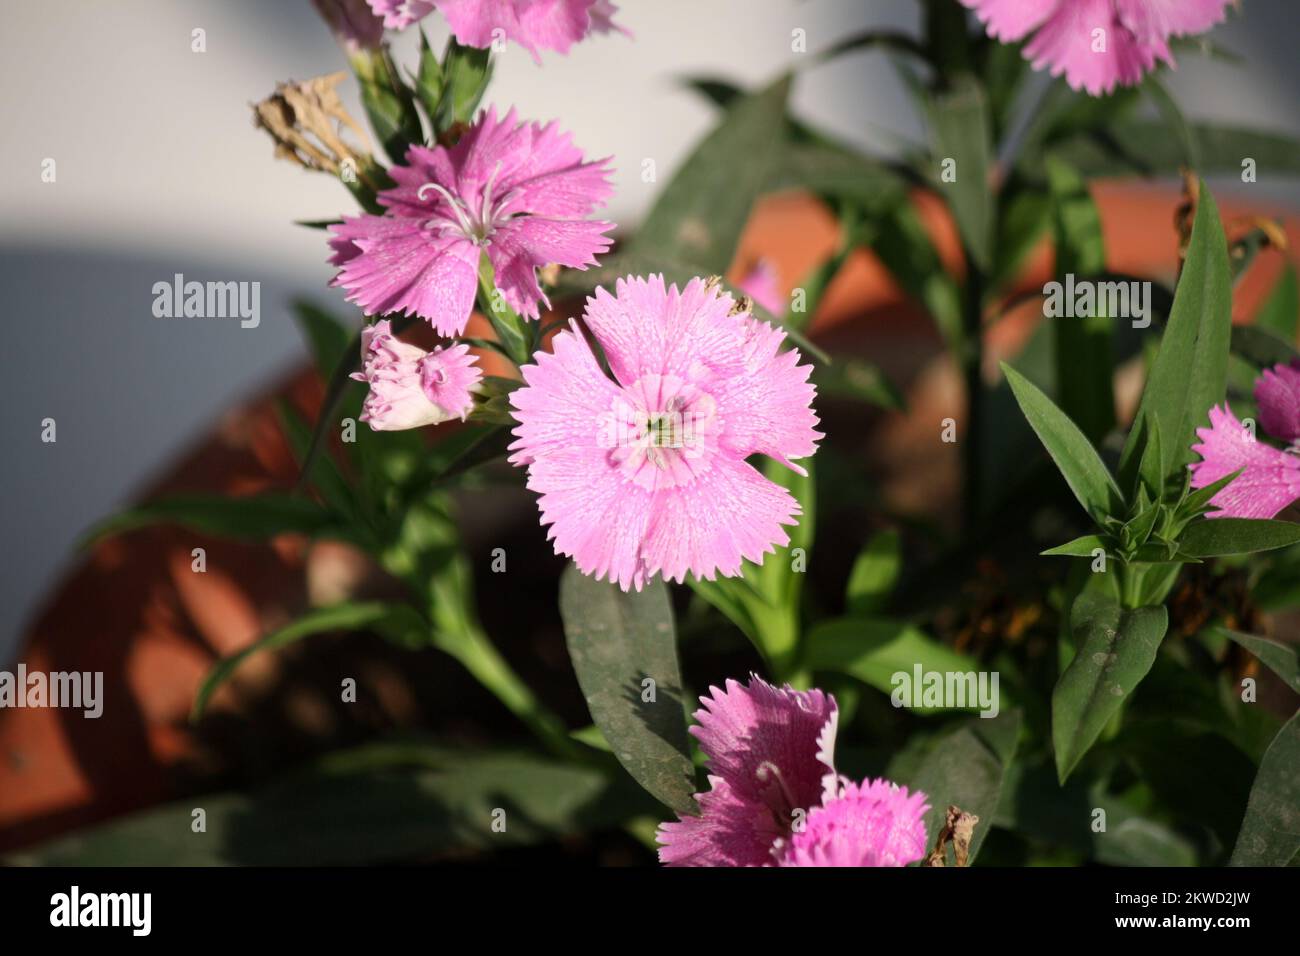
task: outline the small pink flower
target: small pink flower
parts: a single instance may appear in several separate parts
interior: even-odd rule
[[[781,866],[816,867],[901,867],[922,858],[926,851],[926,834],[922,819],[928,808],[925,794],[908,790],[884,779],[868,780],[859,785],[840,777],[830,788],[822,804],[809,811],[805,825],[791,835],[788,847],[778,860]]]
[[[385,27],[398,30],[404,29],[436,9],[445,17],[458,43],[483,49],[491,46],[496,36],[516,42],[526,49],[540,62],[540,50],[553,50],[565,55],[572,45],[591,33],[628,32],[612,22],[617,9],[610,0],[368,0],[374,12],[384,18]]]
[[[1191,447],[1203,459],[1191,465],[1191,485],[1196,488],[1205,487],[1241,469],[1240,474],[1210,500],[1217,510],[1208,517],[1271,518],[1300,497],[1300,457],[1257,440],[1253,432],[1240,422],[1226,404],[1221,408],[1216,406],[1209,411],[1211,427],[1196,429],[1200,443]],[[1284,365],[1278,365],[1262,374],[1254,387],[1261,425],[1273,437],[1294,443],[1300,437],[1300,370]]]
[[[341,45],[350,52],[362,49],[373,49],[378,47],[382,41],[384,25],[381,19],[367,4],[366,0],[313,0],[313,4],[321,16],[327,23]]]
[[[833,697],[819,690],[797,691],[788,686],[779,689],[752,675],[747,686],[728,679],[725,691],[712,687],[691,729],[708,758],[710,791],[696,796],[702,813],[662,824],[658,830],[661,863],[677,866],[903,866],[925,855],[925,798],[882,780],[854,784],[835,774],[833,760],[838,710]]]
[[[539,303],[550,306],[537,281],[536,268],[551,263],[584,270],[609,248],[612,223],[583,219],[610,194],[608,160],[585,162],[569,136],[554,125],[518,122],[512,109],[502,120],[489,108],[452,148],[412,146],[403,165],[393,165],[388,172],[398,186],[378,194],[386,214],[349,217],[331,227],[332,264],[342,267],[332,283],[348,289],[348,300],[358,303],[367,314],[401,313],[421,315],[446,337],[462,334],[473,306],[481,251],[485,250],[494,268],[496,285],[511,308],[527,318],[539,318]]]
[[[973,9],[990,36],[1007,43],[1016,42],[1033,33],[1023,52],[1037,70],[1048,66],[1053,76],[1064,74],[1069,85],[1095,96],[1121,85],[1134,85],[1160,61],[1175,65],[1167,43],[1170,37],[1203,32],[1223,19],[1226,6],[1233,0],[960,0],[967,7]]]
[[[768,259],[758,259],[737,283],[737,288],[760,306],[776,316],[782,316],[785,311],[785,302],[779,287],[779,277],[773,264]]]
[[[618,280],[615,296],[600,288],[587,302],[584,322],[606,357],[614,378],[607,376],[577,325],[555,337],[551,354],[540,353],[522,370],[526,385],[511,394],[518,425],[511,462],[528,468],[528,488],[540,493],[539,505],[558,554],[572,556],[581,571],[639,590],[655,574],[681,582],[688,572],[705,579],[740,574],[744,558],[756,562],[789,540],[782,526],[794,524],[801,510],[796,499],[745,461],[750,455],[765,454],[802,473],[790,460],[814,454],[818,438],[809,373],[796,350],[779,351],[786,334],[740,311],[731,297],[698,277],[680,291],[656,276]]]
[[[440,346],[429,352],[398,340],[392,333],[389,320],[382,320],[363,329],[361,347],[363,368],[350,377],[370,385],[360,418],[374,430],[404,430],[458,418],[463,421],[472,409],[474,391],[483,377],[466,345],[460,344],[445,348]]]

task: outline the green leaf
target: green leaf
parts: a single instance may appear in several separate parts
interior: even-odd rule
[[[831,364],[818,366],[813,372],[812,381],[816,385],[819,394],[856,399],[889,410],[902,410],[905,406],[904,398],[878,367],[866,361],[852,357],[836,357]]]
[[[1115,425],[1112,342],[1116,317],[1103,314],[1105,310],[1100,302],[1093,316],[1054,318],[1057,395],[1062,409],[1093,443],[1099,442]],[[1052,198],[1056,278],[1098,274],[1105,269],[1105,253],[1100,217],[1086,184],[1074,169],[1049,154],[1046,164]]]
[[[312,484],[320,493],[327,506],[340,515],[349,518],[355,515],[354,499],[351,488],[333,458],[326,453],[315,458],[309,478]],[[277,406],[281,424],[296,460],[301,468],[311,443],[311,430],[293,408],[282,400]]]
[[[442,66],[430,45],[422,27],[418,28],[420,40],[420,55],[418,71],[415,77],[414,93],[431,122],[435,125],[443,89],[443,75]]]
[[[1058,682],[1052,696],[1052,732],[1059,780],[1063,783],[1128,696],[1150,670],[1169,621],[1164,607],[1143,607],[1126,611],[1108,597],[1086,592],[1077,599],[1071,611],[1070,624],[1077,652]]]
[[[1093,445],[1071,420],[1040,390],[1012,367],[1003,362],[1002,369],[1026,418],[1062,474],[1075,496],[1091,517],[1100,524],[1107,516],[1119,516],[1123,510],[1123,496]]]
[[[791,79],[787,74],[759,93],[744,96],[728,109],[720,124],[707,136],[675,174],[630,245],[633,250],[667,253],[699,264],[704,275],[725,273],[729,266],[753,204],[768,182],[783,127]]]
[[[1175,294],[1172,311],[1142,396],[1137,418],[1154,417],[1162,440],[1162,474],[1171,478],[1191,460],[1195,428],[1225,395],[1231,318],[1231,282],[1226,243],[1216,204],[1207,186],[1202,182],[1196,216],[1184,266]],[[1136,466],[1138,429],[1131,430],[1121,456],[1120,475],[1130,475]]]
[[[658,578],[640,591],[622,592],[615,583],[597,581],[570,565],[561,579],[560,606],[570,657],[592,716],[620,763],[643,788],[674,811],[687,814],[698,812],[694,802],[695,783],[685,716],[686,703],[677,657],[676,636],[667,587]],[[653,699],[646,701],[647,687],[653,687]]]
[[[1057,147],[1087,178],[1133,175],[1176,174],[1185,161],[1186,143],[1176,136],[1172,136],[1164,119],[1126,119],[1073,138]],[[1300,176],[1300,143],[1288,136],[1247,128],[1190,123],[1187,130],[1200,162],[1198,172],[1204,175],[1227,173],[1241,175],[1243,160],[1248,157],[1256,160],[1259,176]]]
[[[1284,726],[1265,753],[1251,790],[1245,815],[1229,864],[1233,866],[1287,866],[1300,850],[1300,712],[1296,712]]]
[[[409,146],[423,143],[423,131],[412,92],[402,81],[386,47],[373,50],[359,50],[349,57],[360,87],[362,102],[374,131],[390,160],[404,162]]]
[[[1154,501],[1159,501],[1163,498],[1165,482],[1165,474],[1163,470],[1164,455],[1158,418],[1152,417],[1145,417],[1140,420],[1145,433],[1142,444],[1142,449],[1138,470],[1139,479]]]
[[[382,743],[333,754],[254,791],[205,794],[206,832],[196,837],[192,829],[194,798],[167,804],[14,853],[4,862],[21,865],[83,866],[352,865],[423,860],[432,855],[467,849],[482,851],[540,843],[619,824],[651,807],[634,788],[612,781],[597,767],[569,765],[522,753],[463,753],[425,745]],[[507,810],[506,828],[493,827],[499,807]]]
[[[1275,284],[1268,298],[1261,307],[1255,318],[1255,326],[1275,333],[1289,344],[1294,343],[1297,330],[1297,321],[1300,316],[1300,285],[1294,263],[1288,262],[1281,276]]]
[[[328,379],[343,359],[356,334],[336,318],[320,307],[306,300],[298,300],[293,303],[293,311],[311,350],[318,372],[323,379]]]
[[[436,131],[441,133],[450,129],[456,124],[470,123],[492,77],[491,49],[462,46],[453,38],[449,38],[441,66],[442,85],[437,105],[431,117]]]
[[[900,674],[911,680],[918,665],[923,672],[950,673],[978,673],[979,663],[938,642],[917,628],[904,622],[882,618],[850,616],[823,621],[809,630],[805,642],[805,666],[811,670],[845,674],[889,695],[900,685],[895,679]],[[914,706],[909,708],[919,713],[936,712],[934,707]],[[967,701],[967,710],[980,710],[979,701]]]
[[[373,630],[405,646],[417,646],[423,626],[418,614],[408,605],[383,602],[349,603],[345,602],[310,611],[291,623],[267,634],[239,652],[217,662],[205,678],[197,691],[189,719],[196,722],[202,717],[211,696],[247,658],[260,652],[279,649],[306,637],[326,632],[343,631]]]
[[[901,574],[902,567],[900,537],[896,530],[890,529],[876,534],[860,552],[852,568],[846,590],[846,602],[849,615],[862,616],[878,612],[887,604],[891,593]]]
[[[275,493],[265,493],[251,496],[227,497],[211,495],[177,495],[136,506],[106,519],[87,532],[82,543],[83,547],[109,536],[142,527],[161,524],[177,525],[201,533],[232,539],[258,541],[284,533],[318,534],[331,527],[335,519],[314,501]]]
[[[1100,535],[1084,535],[1056,547],[1040,552],[1044,556],[1061,556],[1092,557],[1096,549],[1108,551],[1108,541]]]
[[[875,235],[871,247],[903,289],[926,309],[934,321],[950,351],[960,354],[963,340],[961,291],[954,279],[946,272],[932,241],[912,203],[900,203],[875,224]]]
[[[1214,631],[1240,645],[1256,657],[1285,682],[1292,691],[1300,693],[1300,651],[1295,646],[1282,643],[1262,636],[1247,634],[1217,626]]]
[[[1277,364],[1287,364],[1300,357],[1300,353],[1291,342],[1264,326],[1234,326],[1231,335],[1231,348],[1232,352],[1259,368],[1267,368]]]
[[[479,303],[490,322],[506,354],[519,366],[526,364],[532,356],[532,335],[524,321],[506,302],[504,296],[496,287],[493,265],[486,251],[481,254],[478,273],[479,283]]]
[[[932,138],[935,188],[947,198],[962,237],[976,264],[986,272],[991,264],[994,221],[993,193],[988,181],[992,154],[989,110],[983,88],[973,76],[961,75],[954,81],[951,89],[935,95],[928,106]],[[950,159],[955,161],[955,182],[945,182],[940,174],[943,163]]]
[[[920,744],[916,752],[905,752],[890,763],[888,778],[927,794],[930,810],[926,813],[927,846],[933,846],[946,817],[947,807],[954,805],[981,818],[972,838],[969,860],[973,863],[993,823],[1001,797],[1003,784],[1014,756],[1021,725],[1021,713],[1017,710],[1008,710],[993,718],[970,718],[959,722]]]
[[[1165,88],[1156,75],[1152,74],[1145,78],[1141,88],[1156,107],[1168,130],[1173,133],[1181,152],[1181,164],[1193,170],[1201,169],[1198,142],[1181,110],[1172,96]]]
[[[1300,542],[1300,524],[1277,520],[1248,519],[1227,517],[1217,518],[1212,517],[1193,521],[1183,530],[1178,542],[1181,549],[1192,556],[1203,558],[1252,553],[1286,547]]]

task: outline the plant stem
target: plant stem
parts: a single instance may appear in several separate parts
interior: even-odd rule
[[[982,328],[984,277],[968,251],[966,255],[967,271],[963,303],[963,332],[960,358],[967,399],[967,419],[963,447],[963,521],[968,532],[974,528],[984,503],[982,457],[984,444],[983,383],[982,373],[983,351]]]
[[[526,725],[543,744],[557,756],[577,760],[581,755],[580,749],[571,739],[562,721],[540,702],[499,653],[486,634],[477,625],[468,622],[455,636],[439,636],[438,646],[455,658],[486,688]]]

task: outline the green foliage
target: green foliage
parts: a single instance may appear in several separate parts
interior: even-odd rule
[[[677,659],[676,633],[667,588],[661,580],[653,582],[640,591],[622,592],[616,583],[595,581],[571,565],[561,580],[560,605],[570,657],[593,718],[610,749],[633,778],[651,794],[678,813],[697,813],[693,795],[696,790],[685,715],[686,700]]]

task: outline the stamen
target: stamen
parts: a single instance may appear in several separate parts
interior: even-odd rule
[[[778,808],[769,803],[772,809],[780,811],[787,818],[796,807],[796,802],[794,796],[787,785],[779,768],[772,761],[763,761],[754,772],[760,783],[770,784],[769,791],[774,786],[779,792],[784,801],[784,808]]]

